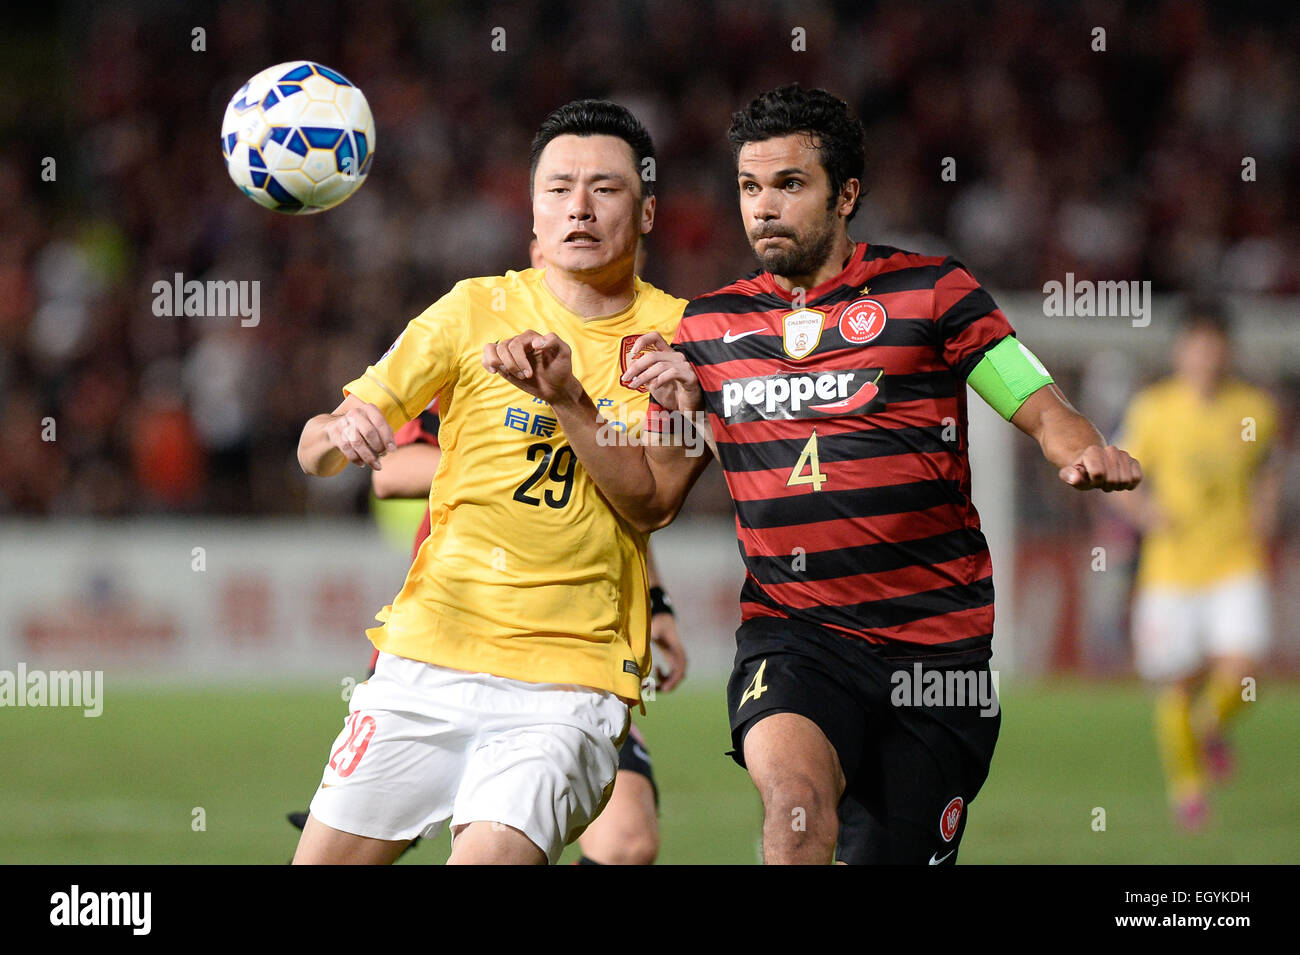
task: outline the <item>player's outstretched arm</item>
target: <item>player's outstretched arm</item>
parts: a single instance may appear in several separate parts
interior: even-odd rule
[[[425,443],[415,443],[399,446],[384,456],[384,468],[372,471],[372,489],[376,497],[381,499],[398,498],[422,499],[429,496],[431,485],[441,458],[441,448]]]
[[[689,490],[710,459],[701,450],[693,456],[686,446],[645,446],[635,442],[612,442],[606,439],[613,433],[572,371],[570,347],[556,335],[527,331],[512,338],[485,346],[482,360],[486,369],[498,374],[527,393],[548,403],[564,431],[569,445],[611,506],[634,527],[647,533],[667,525],[677,515]],[[661,389],[666,397],[676,388],[666,386]]]
[[[1010,419],[1018,428],[1037,440],[1047,460],[1057,467],[1060,479],[1078,490],[1099,489],[1107,492],[1132,489],[1142,480],[1139,462],[1120,448],[1108,444],[1095,426],[1074,408],[1055,384],[1047,384],[1031,394]]]
[[[380,456],[396,449],[392,430],[379,408],[350,394],[332,413],[314,416],[305,424],[298,447],[298,461],[304,473],[324,477],[332,476],[342,471],[349,463],[380,470]]]

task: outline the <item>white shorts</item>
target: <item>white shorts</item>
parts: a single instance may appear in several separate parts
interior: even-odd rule
[[[1267,651],[1270,629],[1269,594],[1262,575],[1248,574],[1202,589],[1184,589],[1162,586],[1145,588],[1137,594],[1133,616],[1134,644],[1137,670],[1144,679],[1161,682],[1181,679],[1197,672],[1210,657],[1235,655],[1258,660]]]
[[[555,863],[565,845],[577,838],[608,801],[617,769],[618,749],[627,733],[630,717],[627,705],[611,693],[582,686],[528,683],[487,674],[458,671],[380,652],[374,676],[354,690],[345,727],[332,746],[320,787],[310,805],[312,816],[332,828],[377,839],[394,840],[436,835],[449,818],[453,827],[472,822],[498,822],[520,830]]]

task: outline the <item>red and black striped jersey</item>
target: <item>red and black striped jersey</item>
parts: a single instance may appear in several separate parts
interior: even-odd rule
[[[986,351],[1014,330],[989,295],[958,261],[862,243],[838,276],[798,297],[782,289],[768,272],[757,273],[689,303],[674,340],[700,378],[718,453],[735,506],[738,541],[747,572],[741,595],[742,619],[770,616],[800,619],[876,644],[888,655],[952,654],[953,663],[988,659],[993,628],[993,593],[990,556],[971,497],[965,379]]]

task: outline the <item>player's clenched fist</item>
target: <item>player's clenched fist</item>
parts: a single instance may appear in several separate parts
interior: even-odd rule
[[[628,366],[621,380],[630,388],[648,387],[655,400],[665,409],[690,414],[703,410],[703,393],[695,372],[683,354],[672,349],[659,332],[651,332],[638,338],[630,352]]]
[[[581,387],[573,375],[570,346],[553,333],[542,334],[529,330],[508,339],[488,344],[484,348],[482,363],[488,371],[499,374],[527,393],[552,404],[574,396]]]
[[[329,443],[346,457],[351,464],[381,470],[379,459],[385,453],[396,450],[393,433],[382,412],[374,404],[364,403],[340,415],[336,415],[326,424],[325,433]]]
[[[1122,449],[1112,445],[1105,446],[1093,445],[1084,450],[1072,464],[1060,469],[1059,475],[1064,482],[1079,490],[1099,489],[1108,492],[1135,488],[1142,478],[1139,462]]]

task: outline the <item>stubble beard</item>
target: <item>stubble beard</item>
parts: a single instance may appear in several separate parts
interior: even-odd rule
[[[800,243],[799,237],[783,230],[774,234],[789,236],[793,241],[791,248],[776,248],[760,253],[756,246],[763,235],[750,239],[751,248],[763,269],[777,276],[785,278],[806,276],[816,274],[829,257],[835,243],[835,232],[832,220],[828,219],[816,234],[809,236],[807,243]]]

